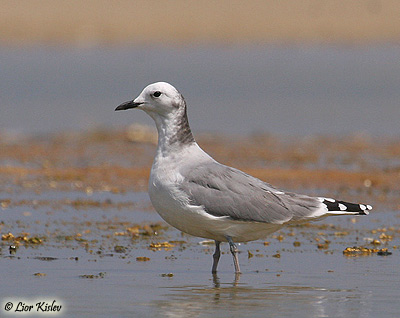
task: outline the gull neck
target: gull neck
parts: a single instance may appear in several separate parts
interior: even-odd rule
[[[166,116],[156,115],[158,116],[152,116],[156,124],[158,132],[158,142],[157,151],[160,155],[164,156],[168,155],[171,151],[175,151],[179,149],[190,145],[196,143],[189,125],[186,108],[186,104],[184,107],[180,108],[179,111],[171,113]]]

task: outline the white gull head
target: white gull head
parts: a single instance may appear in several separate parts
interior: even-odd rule
[[[115,110],[125,110],[133,108],[137,108],[142,110],[152,117],[156,124],[159,135],[159,146],[161,141],[164,146],[179,145],[195,142],[190,129],[187,117],[186,104],[184,98],[175,87],[168,83],[164,82],[156,82],[145,87],[138,97],[133,100],[124,103],[118,106]]]
[[[185,102],[183,96],[179,93],[177,89],[170,84],[165,82],[158,82],[149,85],[145,87],[138,97],[131,101],[129,101],[118,106],[116,110],[124,110],[132,108],[138,108],[148,113],[151,117],[158,116],[162,116],[167,117],[176,112],[181,108],[185,107]]]

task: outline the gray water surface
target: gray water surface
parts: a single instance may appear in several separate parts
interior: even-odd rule
[[[1,131],[31,133],[86,129],[96,126],[117,126],[129,124],[134,121],[153,125],[151,120],[140,111],[122,115],[113,112],[114,108],[123,101],[136,97],[147,84],[160,80],[170,82],[182,92],[189,105],[189,116],[192,128],[196,131],[208,131],[243,134],[258,132],[292,135],[366,133],[372,135],[399,135],[400,102],[400,50],[398,46],[354,47],[327,47],[256,46],[218,47],[197,46],[176,48],[157,46],[139,47],[76,49],[68,48],[32,48],[16,49],[0,48],[0,127]]]
[[[267,237],[268,245],[262,240],[239,245],[239,258],[243,274],[239,277],[235,276],[231,257],[227,244],[223,244],[218,276],[213,276],[210,271],[214,246],[199,244],[201,239],[185,235],[170,227],[163,230],[156,236],[132,239],[128,236],[116,236],[112,233],[124,230],[129,224],[162,221],[157,214],[147,210],[148,196],[143,193],[115,194],[97,191],[88,197],[84,193],[49,191],[41,193],[40,200],[50,200],[55,205],[51,208],[39,202],[34,207],[28,203],[36,197],[26,192],[12,195],[13,202],[21,202],[20,206],[1,210],[2,233],[14,233],[29,232],[33,235],[48,235],[45,243],[35,246],[21,246],[14,254],[10,254],[7,243],[3,241],[0,250],[0,303],[23,301],[30,303],[40,300],[55,300],[64,307],[60,314],[64,317],[316,317],[397,317],[400,312],[398,301],[400,293],[399,251],[393,246],[399,246],[400,213],[392,211],[376,211],[365,217],[331,217],[315,223],[318,227],[297,227],[285,229],[278,233],[284,237],[280,241],[274,236]],[[354,257],[344,256],[342,252],[346,247],[363,245],[373,247],[368,242],[383,233],[393,236],[393,240],[379,247],[388,247],[392,254],[388,256],[375,255]],[[74,207],[59,199],[70,198],[130,203],[134,208]],[[150,242],[177,241],[172,248],[155,250],[149,248]],[[58,236],[71,235],[81,232],[83,241],[64,240]],[[328,248],[317,248],[317,239],[330,241]],[[120,254],[113,249],[115,245],[124,246],[127,250]],[[6,312],[0,307],[2,316],[15,316],[19,313]],[[149,257],[150,261],[138,262],[135,257]],[[82,275],[94,275],[98,278],[83,278]],[[294,241],[301,242],[300,246],[294,246]],[[35,273],[46,274],[38,277]],[[272,256],[280,253],[280,258]]]

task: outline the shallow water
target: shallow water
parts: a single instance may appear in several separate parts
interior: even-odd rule
[[[288,228],[266,239],[270,244],[265,246],[262,240],[239,245],[242,275],[235,277],[227,244],[223,244],[218,276],[213,276],[210,271],[214,245],[199,244],[201,239],[185,235],[170,227],[160,230],[158,235],[133,239],[129,236],[118,236],[114,234],[136,223],[153,223],[161,220],[156,213],[147,211],[149,200],[145,193],[116,194],[96,192],[89,196],[78,192],[42,192],[34,208],[29,203],[32,198],[28,193],[13,194],[15,202],[25,199],[28,204],[2,211],[2,233],[11,232],[15,234],[26,232],[36,235],[46,233],[45,244],[33,245],[21,245],[15,254],[10,255],[7,241],[2,241],[0,268],[2,273],[0,298],[2,302],[24,300],[27,304],[38,299],[55,300],[65,308],[60,312],[69,317],[239,317],[247,315],[255,317],[395,317],[400,311],[399,268],[400,254],[395,247],[399,245],[400,212],[375,212],[365,217],[331,217],[315,223],[311,226]],[[392,240],[378,247],[388,247],[393,254],[388,256],[375,255],[354,257],[345,257],[342,252],[346,247],[365,245],[372,239],[378,239],[383,232],[393,236]],[[71,197],[131,204],[126,208],[79,206],[72,207],[61,199]],[[172,248],[149,249],[150,242],[175,242]],[[63,235],[73,235],[80,232],[83,240],[62,240]],[[317,242],[331,241],[326,248],[317,248]],[[117,253],[114,249],[116,245],[123,246],[125,252]],[[81,275],[98,275],[102,273],[99,278],[82,278]],[[149,261],[137,261],[135,257],[150,257]],[[54,203],[50,214],[46,199]],[[34,273],[43,273],[47,276],[37,277]],[[294,241],[301,242],[300,246],[293,246]],[[2,316],[8,314],[1,308]],[[280,253],[280,258],[271,256]]]
[[[65,48],[34,48],[14,49],[0,48],[1,74],[0,128],[9,132],[44,132],[88,128],[99,125],[116,126],[137,122],[154,125],[143,112],[114,113],[114,108],[122,102],[136,97],[147,84],[161,80],[171,82],[183,93],[189,105],[189,118],[194,132],[205,131],[242,134],[261,132],[295,135],[336,134],[350,134],[356,132],[364,132],[371,135],[399,135],[400,100],[400,50],[394,45],[368,47],[298,46],[253,46],[214,47],[201,46],[183,47],[142,47],[77,49]]]

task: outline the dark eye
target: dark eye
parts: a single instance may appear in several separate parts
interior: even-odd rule
[[[154,98],[155,97],[157,97],[161,96],[162,93],[159,91],[157,91],[153,93]]]

